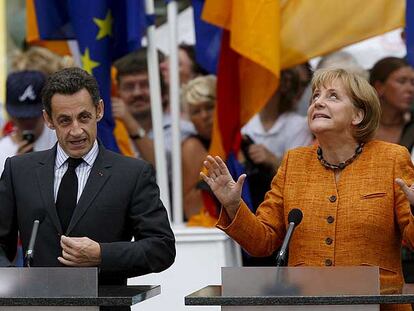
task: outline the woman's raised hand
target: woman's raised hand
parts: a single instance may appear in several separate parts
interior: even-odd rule
[[[209,155],[204,162],[204,165],[207,170],[206,174],[200,172],[201,177],[210,187],[217,198],[224,207],[228,215],[233,219],[241,202],[241,195],[243,184],[247,175],[243,174],[238,178],[237,182],[234,181],[227,167],[223,161],[219,156],[213,157]]]
[[[414,207],[414,184],[409,187],[405,182],[405,181],[399,178],[398,177],[395,181],[400,187],[402,191],[403,191],[411,205],[413,205]]]

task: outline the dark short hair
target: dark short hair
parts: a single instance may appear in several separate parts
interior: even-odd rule
[[[196,54],[194,45],[184,44],[186,43],[182,43],[180,44],[179,44],[178,48],[184,51],[192,62],[192,66],[191,67],[192,71],[195,76],[202,75],[206,75],[209,73],[199,65],[196,59]]]
[[[132,52],[117,60],[114,64],[116,71],[116,80],[119,85],[121,77],[129,75],[133,75],[145,73],[146,74],[148,73],[148,69],[146,48],[142,48],[138,50],[133,52]],[[161,92],[163,95],[167,93],[168,89],[161,74],[160,75]],[[164,55],[158,51],[158,56],[159,62],[164,61]]]
[[[393,72],[401,68],[410,66],[406,59],[395,57],[387,57],[380,60],[376,63],[374,65],[370,72],[370,84],[374,86],[375,82],[380,81],[378,82],[384,83]]]
[[[298,92],[300,88],[300,80],[299,71],[297,67],[292,67],[292,68],[281,70],[280,84],[278,90],[280,94],[279,112],[280,114],[286,112],[295,110],[295,106],[296,102],[295,99]]]
[[[50,117],[52,112],[51,103],[51,99],[55,94],[72,95],[83,89],[86,89],[90,95],[93,102],[97,107],[101,99],[98,84],[95,78],[84,70],[76,67],[71,67],[58,71],[50,76],[47,80],[42,92],[42,99],[45,110]]]
[[[143,48],[128,54],[116,61],[114,65],[117,71],[116,74],[116,78],[119,84],[120,77],[127,75],[130,75],[143,73],[147,73],[147,59],[146,50],[147,49]]]

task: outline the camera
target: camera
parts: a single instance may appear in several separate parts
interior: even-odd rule
[[[249,154],[249,148],[252,144],[256,144],[255,143],[252,138],[248,135],[243,135],[242,138],[240,147],[244,157],[245,157],[245,164],[244,162],[245,170],[246,174],[251,177],[251,176],[259,173],[259,170],[258,165],[256,165],[250,157]]]
[[[22,132],[22,136],[23,140],[26,140],[29,144],[34,142],[35,140],[35,136],[33,132],[34,131],[29,130],[25,130]]]
[[[252,161],[249,156],[248,153],[248,152],[250,145],[255,144],[255,143],[252,138],[248,135],[242,135],[242,138],[240,147],[242,151],[244,156],[248,161]]]

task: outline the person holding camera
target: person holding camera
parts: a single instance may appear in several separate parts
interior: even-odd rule
[[[149,163],[107,150],[97,139],[97,127],[104,114],[104,103],[100,96],[98,83],[94,77],[81,68],[72,67],[61,70],[49,76],[42,93],[45,124],[56,133],[58,144],[47,150],[13,157],[6,160],[4,171],[0,180],[0,266],[10,266],[14,256],[16,236],[19,231],[24,252],[28,249],[34,217],[44,216],[36,240],[36,253],[31,262],[32,267],[98,267],[98,285],[127,285],[127,278],[162,271],[171,266],[175,258],[175,239],[169,223],[166,210],[161,200],[153,168]]]
[[[278,89],[259,113],[258,113],[241,129],[242,135],[241,150],[244,157],[244,164],[249,177],[250,191],[253,208],[255,211],[264,198],[265,194],[270,188],[271,182],[285,153],[290,149],[302,146],[306,146],[312,143],[313,137],[310,131],[305,117],[301,116],[295,111],[301,89],[299,66],[287,69],[281,72],[280,84]]]
[[[9,74],[7,78],[6,89],[6,110],[14,127],[12,133],[0,139],[0,174],[3,170],[5,161],[9,157],[34,151],[39,151],[51,148],[57,141],[55,133],[45,126],[42,115],[43,107],[41,99],[41,91],[45,83],[46,79],[45,75],[39,71],[20,71]]]
[[[278,168],[285,153],[290,149],[311,144],[313,137],[309,129],[306,118],[295,112],[297,102],[303,92],[299,68],[299,66],[287,69],[281,72],[280,84],[278,89],[268,101],[261,111],[254,116],[242,129],[241,151],[244,161],[245,172],[249,176],[248,181],[251,202],[253,211],[255,211],[264,199],[266,192],[270,190],[271,186],[271,182]],[[274,266],[276,262],[275,260],[276,252],[272,255],[267,257],[255,257],[243,252],[243,266]]]

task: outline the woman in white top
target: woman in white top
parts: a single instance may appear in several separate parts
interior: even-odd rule
[[[282,71],[281,76],[280,87],[261,111],[252,118],[242,129],[242,134],[248,136],[253,142],[248,149],[248,154],[255,164],[265,164],[275,172],[283,155],[288,150],[300,146],[309,145],[312,141],[312,135],[307,124],[306,118],[295,112],[296,104],[298,99],[297,94],[300,88],[300,80],[298,68],[293,68]]]
[[[276,171],[285,152],[295,147],[304,146],[311,144],[313,137],[309,129],[306,118],[295,112],[298,95],[301,89],[299,73],[299,69],[296,67],[282,71],[279,89],[275,93],[263,109],[250,120],[242,129],[243,138],[242,145],[243,154],[246,159],[245,163],[246,169],[250,182],[255,187],[250,187],[253,206],[256,208],[259,203],[263,201],[264,195],[270,188],[270,183]]]
[[[263,201],[265,194],[270,188],[271,181],[275,174],[283,156],[288,150],[297,147],[311,144],[313,137],[309,129],[306,118],[295,112],[297,102],[300,94],[303,90],[301,85],[299,68],[296,67],[282,71],[279,89],[275,93],[263,109],[250,120],[242,129],[243,138],[241,147],[245,160],[245,166],[248,177],[249,190],[253,209],[256,210],[260,203]],[[274,256],[261,258],[251,257],[243,253],[243,264],[249,266],[272,266],[276,262]]]

